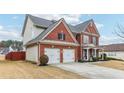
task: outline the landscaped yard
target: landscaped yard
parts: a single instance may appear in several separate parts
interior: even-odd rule
[[[50,66],[38,66],[35,64],[30,63],[28,62],[18,61],[12,62],[14,61],[4,61],[0,62],[0,78],[4,79],[8,78],[6,79],[16,79],[14,78],[21,79],[57,79],[55,78],[60,79],[78,79],[85,78],[77,74],[67,71],[61,69],[56,67]]]
[[[124,70],[124,61],[111,60],[109,61],[102,62],[98,63],[95,63],[95,65],[107,67],[120,70]]]

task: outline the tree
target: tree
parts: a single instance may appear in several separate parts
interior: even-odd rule
[[[118,24],[116,28],[118,29],[115,30],[115,34],[123,39],[124,39],[124,26],[123,26],[119,24]]]
[[[8,40],[6,41],[2,41],[0,42],[2,46],[3,44],[4,47],[8,47],[12,46],[18,48],[20,50],[21,47],[22,49],[23,43],[20,41],[12,40]]]

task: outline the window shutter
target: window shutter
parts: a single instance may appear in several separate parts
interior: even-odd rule
[[[61,37],[61,34],[59,32],[58,34],[58,38],[60,41]]]
[[[63,34],[63,40],[65,40],[65,34]]]

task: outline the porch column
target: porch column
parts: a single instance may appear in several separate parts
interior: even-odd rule
[[[97,57],[97,49],[95,47],[94,51],[95,49],[94,57]]]
[[[82,48],[83,38],[82,40],[83,36],[81,32],[80,41],[81,46],[80,51],[81,59],[83,59],[83,53],[82,55],[83,49]]]
[[[89,49],[87,47],[86,51],[87,49],[87,62],[89,59]]]

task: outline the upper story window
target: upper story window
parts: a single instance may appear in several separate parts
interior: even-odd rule
[[[63,33],[58,33],[58,39],[61,40],[65,40],[65,34]]]
[[[89,42],[89,36],[85,35],[84,34],[83,43],[88,44]]]
[[[35,37],[35,33],[33,29],[31,29],[32,39]]]
[[[78,40],[78,35],[76,35],[76,40]]]
[[[96,45],[97,43],[96,37],[93,37],[93,44]]]

